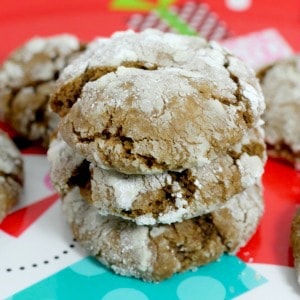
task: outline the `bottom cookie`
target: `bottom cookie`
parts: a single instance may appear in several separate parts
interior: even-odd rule
[[[21,155],[19,151],[14,144],[10,139],[4,132],[0,130],[0,223],[8,212],[17,202],[19,198],[22,189],[23,181],[23,163]]]
[[[142,226],[121,218],[112,216],[101,216],[96,208],[88,204],[81,196],[78,188],[75,188],[63,198],[63,210],[67,217],[75,237],[89,253],[95,256],[100,262],[109,267],[118,274],[140,278],[146,281],[160,281],[169,277],[175,273],[180,272],[203,265],[215,260],[225,252],[234,253],[247,242],[255,231],[263,211],[262,189],[260,185],[254,185],[231,199],[225,207],[214,212],[178,223],[149,226]]]

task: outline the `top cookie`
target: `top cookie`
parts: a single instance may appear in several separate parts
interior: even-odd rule
[[[14,51],[2,65],[0,71],[0,119],[8,123],[19,133],[28,139],[34,141],[41,140],[45,147],[49,141],[49,134],[56,128],[58,121],[57,115],[51,111],[49,104],[49,96],[55,88],[55,82],[61,71],[69,62],[73,58],[82,50],[82,46],[79,41],[75,36],[65,34],[44,38],[34,38],[30,40],[21,47]]]
[[[141,33],[129,31],[115,34],[109,39],[99,39],[93,43],[87,51],[64,70],[58,81],[58,88],[51,100],[52,108],[63,117],[60,123],[60,131],[66,142],[89,160],[106,169],[112,169],[129,174],[146,174],[161,173],[167,170],[176,171],[203,165],[209,162],[241,140],[245,131],[257,125],[264,108],[264,102],[258,82],[252,70],[237,58],[228,53],[218,45],[198,37],[183,36],[170,33],[165,34],[154,30],[147,30]]]
[[[270,156],[282,158],[294,164],[299,168],[300,158],[300,129],[299,125],[300,111],[300,56],[296,55],[286,59],[278,61],[258,72],[266,102],[266,110],[264,114],[265,126],[265,131],[266,141],[268,145],[268,151]]]

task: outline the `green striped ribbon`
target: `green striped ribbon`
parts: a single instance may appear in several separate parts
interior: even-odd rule
[[[155,11],[159,16],[159,17],[167,23],[171,28],[176,30],[178,33],[187,35],[191,35],[196,36],[194,35],[199,35],[197,31],[196,31],[191,27],[174,12],[173,12],[165,7],[160,7],[155,10]]]

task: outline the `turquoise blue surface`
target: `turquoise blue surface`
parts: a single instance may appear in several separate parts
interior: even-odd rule
[[[266,282],[265,278],[261,276],[255,271],[235,256],[224,255],[218,261],[199,268],[195,270],[175,275],[169,279],[159,283],[147,283],[137,279],[123,277],[115,274],[101,265],[93,257],[87,257],[76,263],[45,279],[9,298],[9,300],[29,299],[50,300],[74,300],[78,299],[99,300],[155,300],[164,299],[184,300],[207,299],[212,300],[231,299],[244,293]]]

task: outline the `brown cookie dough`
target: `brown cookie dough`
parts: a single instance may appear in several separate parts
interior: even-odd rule
[[[297,275],[297,281],[300,286],[300,209],[298,208],[293,218],[292,223],[290,235],[290,240],[294,261],[294,265]]]
[[[282,159],[293,164],[296,168],[300,169],[300,128],[299,124],[300,114],[300,56],[296,55],[286,59],[278,61],[271,65],[266,67],[258,72],[257,76],[259,77],[266,103],[266,109],[263,118],[265,122],[265,130],[266,140],[268,147],[268,154],[272,157]]]
[[[257,125],[264,108],[264,102],[258,82],[253,71],[237,58],[227,52],[216,43],[206,41],[199,37],[184,36],[170,33],[165,34],[154,30],[147,30],[141,33],[134,33],[130,31],[114,34],[110,39],[100,39],[94,42],[86,52],[71,63],[62,73],[58,81],[58,87],[51,100],[52,108],[63,117],[60,123],[60,132],[67,143],[82,155],[102,168],[110,169],[129,174],[150,174],[181,170],[205,165],[240,141],[245,131]]]
[[[137,277],[147,281],[159,281],[169,277],[178,272],[182,272],[191,268],[203,265],[215,260],[225,252],[234,253],[247,242],[256,229],[263,210],[263,204],[260,185],[255,185],[230,200],[226,207],[212,213],[200,217],[169,225],[149,226],[140,226],[117,217],[109,216],[100,216],[98,210],[82,199],[77,188],[68,193],[63,200],[63,209],[72,228],[75,237],[82,245],[86,249],[102,263],[121,275]]]
[[[242,142],[232,147],[230,152],[215,159],[210,163],[201,167],[188,169],[181,172],[167,171],[159,174],[143,175],[129,175],[110,170],[105,170],[88,161],[78,154],[59,137],[51,143],[48,153],[51,169],[51,178],[54,186],[60,194],[65,194],[74,187],[79,187],[82,195],[85,199],[98,209],[101,215],[114,215],[133,220],[138,224],[147,225],[152,225],[156,223],[164,223],[168,224],[190,218],[210,212],[221,207],[232,197],[260,180],[265,160],[265,148],[261,129],[257,128],[243,138]]]
[[[47,148],[49,141],[49,136],[57,125],[58,121],[58,116],[50,110],[49,97],[56,87],[55,82],[61,71],[82,49],[83,47],[75,36],[65,34],[44,38],[33,38],[11,54],[3,64],[0,69],[0,119],[8,123],[19,133],[26,138],[32,141],[41,141]]]
[[[20,196],[22,190],[23,182],[23,161],[21,155],[19,151],[14,144],[10,139],[4,132],[0,130],[0,223],[10,209],[16,204]]]

